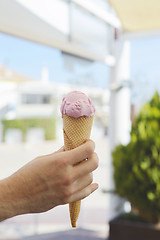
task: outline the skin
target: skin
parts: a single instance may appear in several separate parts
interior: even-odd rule
[[[88,140],[84,144],[79,147],[69,151],[65,151],[63,146],[59,151],[43,156],[38,157],[21,168],[11,176],[0,181],[0,222],[6,219],[20,214],[44,212],[59,205],[70,203],[85,198],[98,188],[98,183],[92,183],[93,180],[92,173],[98,166],[98,159],[97,155],[94,151],[95,147],[94,141]]]

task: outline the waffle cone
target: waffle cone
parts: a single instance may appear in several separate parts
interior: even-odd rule
[[[86,140],[90,138],[90,136],[93,120],[93,116],[92,116],[88,118],[84,117],[74,118],[67,115],[63,115],[63,128],[64,142],[65,150],[70,150],[75,148],[79,146],[85,142]],[[76,222],[78,218],[80,212],[81,200],[74,202],[69,204],[70,218],[72,226],[72,227],[76,227]]]

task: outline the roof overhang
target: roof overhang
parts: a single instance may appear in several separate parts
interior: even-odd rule
[[[100,61],[112,66],[114,65],[114,60],[112,55],[108,51],[112,40],[111,37],[111,31],[106,29],[109,27],[121,29],[126,39],[156,36],[160,36],[160,16],[159,12],[160,8],[160,0],[130,0],[132,1],[124,0],[107,0],[109,2],[116,12],[120,20],[120,22],[113,13],[112,15],[109,9],[108,11],[102,9],[99,11],[98,7],[94,7],[91,1],[82,0],[62,1],[58,1],[64,4],[68,5],[68,12],[71,13],[73,9],[69,6],[74,6],[80,9],[85,13],[91,16],[92,20],[94,18],[95,23],[103,23],[100,25],[92,24],[91,30],[88,23],[86,30],[82,29],[85,28],[87,24],[82,24],[79,18],[76,21],[71,18],[68,22],[69,28],[69,32],[65,33],[54,26],[41,15],[36,13],[32,7],[33,5],[43,3],[46,7],[50,0],[0,0],[0,32],[18,37],[41,44],[59,49],[64,52],[93,61]],[[88,28],[92,32],[88,34]],[[77,25],[75,25],[80,22],[81,24]],[[54,3],[58,0],[54,0]]]
[[[71,34],[65,34],[64,32],[60,31],[38,14],[28,7],[26,7],[29,1],[19,0],[0,0],[0,32],[18,37],[48,46],[53,47],[59,49],[64,52],[71,54],[93,61],[101,61],[109,64],[106,59],[107,54],[106,50],[107,46],[102,47],[101,40],[103,40],[105,45],[108,41],[104,38],[102,34],[92,27],[92,37],[87,38],[86,35],[88,34],[87,30],[86,32],[85,38],[82,31],[83,29],[82,25],[79,33],[79,27],[74,27],[75,31],[74,36],[71,32]],[[102,17],[98,19],[104,23],[103,29],[105,29],[106,24],[112,24],[118,26],[118,21],[117,21],[109,15],[105,17],[108,18]],[[95,9],[91,9],[90,14],[96,19],[98,12],[96,13]],[[70,2],[78,7],[78,4],[76,0]],[[90,12],[85,5],[80,7],[82,8],[86,7],[86,11]],[[73,37],[77,37],[76,41],[73,41]],[[66,4],[69,4],[69,2],[62,1]],[[82,41],[86,40],[86,42],[79,42]],[[92,43],[92,48],[90,47]],[[50,3],[45,1],[43,2]],[[94,47],[95,41],[96,43]]]

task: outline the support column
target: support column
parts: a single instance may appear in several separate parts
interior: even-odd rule
[[[110,188],[114,191],[113,169],[112,160],[112,151],[115,149],[116,145],[121,144],[125,145],[129,143],[130,139],[131,120],[130,119],[130,42],[123,40],[123,35],[114,40],[113,50],[114,50],[115,61],[115,65],[111,68],[110,81],[111,98],[110,99],[110,122],[109,127],[110,149],[111,149],[110,156],[110,164],[111,168],[110,175]],[[122,210],[124,201],[114,194],[110,194],[110,205],[109,220],[110,220],[119,214],[120,211]]]
[[[0,118],[0,144],[3,140],[3,126]]]

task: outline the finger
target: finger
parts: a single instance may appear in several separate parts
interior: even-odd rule
[[[85,175],[92,172],[93,171],[98,167],[98,157],[96,153],[94,153],[85,161],[83,161],[77,165],[75,165],[73,170],[75,178],[76,179]]]
[[[82,190],[72,195],[69,200],[69,203],[77,201],[85,198],[95,191],[97,188],[98,190],[98,184],[96,183],[92,183],[94,184],[91,184]]]
[[[62,152],[66,151],[65,150],[65,147],[63,145],[59,150],[55,151],[55,153]]]
[[[58,150],[56,151],[46,155],[42,156],[43,157],[54,157],[55,153],[58,153],[66,151],[65,150],[64,146],[63,146]]]
[[[70,161],[73,165],[78,163],[85,159],[89,158],[89,157],[94,151],[95,147],[95,143],[91,140],[87,140],[85,143],[78,147],[72,150],[68,151],[68,156],[70,157]]]
[[[78,192],[79,191],[80,191],[85,188],[92,183],[93,179],[93,174],[91,173],[88,174],[80,178],[74,182],[72,186],[73,192],[74,193]]]

